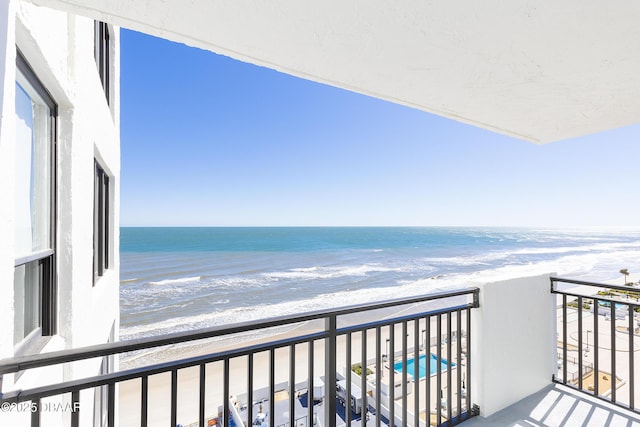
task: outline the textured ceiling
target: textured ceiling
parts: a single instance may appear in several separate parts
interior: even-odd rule
[[[325,0],[319,1],[281,0],[247,1],[229,0],[32,0],[37,4],[58,8],[201,48],[305,78],[380,98],[533,142],[551,142],[640,122],[640,2],[633,0],[610,2],[574,0],[547,2],[526,0],[432,1]]]

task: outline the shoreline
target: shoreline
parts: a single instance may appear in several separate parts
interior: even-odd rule
[[[245,347],[271,341],[290,338],[323,330],[323,321],[315,320],[283,327],[220,339],[181,345],[175,345],[137,356],[127,361],[121,362],[121,370],[145,364],[155,364]],[[180,369],[178,376],[178,421],[187,424],[197,420],[199,400],[199,367]],[[149,407],[154,409],[148,412],[149,425],[160,424],[169,417],[171,388],[171,376],[169,372],[149,377]],[[118,395],[120,402],[118,417],[122,425],[137,424],[140,418],[140,380],[132,380],[119,384]],[[222,404],[223,380],[220,370],[222,362],[213,362],[207,365],[205,410],[205,417],[217,416],[217,407]],[[350,317],[349,323],[354,324],[398,316],[414,311],[424,311],[424,304],[433,304],[433,301],[416,305],[388,308],[384,310],[361,313]],[[241,394],[246,393],[247,384],[246,357],[240,357],[230,362],[229,377],[230,394]],[[269,381],[268,374],[259,374],[268,372],[269,362],[268,352],[261,352],[254,355],[254,372],[253,385],[254,389],[268,387]],[[275,370],[275,384],[288,381],[289,348],[282,348],[275,351],[276,365],[286,367]],[[308,366],[308,344],[296,345],[295,369],[298,376],[306,378]],[[324,376],[324,342],[320,340],[314,345],[314,377]],[[353,333],[352,338],[353,360],[358,360],[361,346],[361,333]],[[340,350],[337,366],[345,365],[345,341],[339,338],[338,346]],[[375,353],[375,337],[367,338],[367,359]],[[621,285],[622,278],[610,280],[603,284]],[[640,274],[630,274],[629,281],[636,282],[640,279]],[[447,299],[439,303],[450,306],[451,301]],[[383,343],[386,336],[380,336]],[[154,359],[149,363],[148,358]],[[594,289],[586,286],[590,291]]]
[[[206,246],[187,249],[170,239],[148,247],[129,236],[133,243],[141,243],[140,252],[123,252],[121,263],[121,340],[209,327],[235,322],[333,307],[336,302],[385,300],[406,295],[420,295],[432,288],[463,286],[472,281],[491,281],[557,271],[568,277],[607,281],[621,277],[619,268],[640,269],[637,265],[640,234],[616,232],[577,234],[572,230],[492,230],[471,228],[453,233],[449,231],[417,230],[364,233],[360,227],[335,230],[328,236],[323,232],[289,229],[285,232],[260,234],[239,230],[227,230],[214,242],[199,233],[189,235],[201,243],[223,245],[211,253]],[[268,245],[269,251],[262,251],[263,246],[236,245],[256,239]],[[149,237],[165,236],[164,232],[154,231]],[[327,246],[334,238],[339,245]]]
[[[286,339],[321,330],[324,324],[319,321],[310,321],[281,332],[265,335],[249,341],[244,341],[223,346],[218,342],[205,343],[185,348],[177,348],[164,351],[161,357],[164,361],[181,359],[269,342],[279,339]],[[178,378],[178,422],[188,424],[198,419],[199,391],[199,366],[179,370]],[[155,409],[149,410],[148,419],[149,425],[160,424],[170,416],[171,373],[163,373],[149,378],[149,407]],[[121,425],[138,424],[140,417],[140,380],[131,380],[119,384],[118,394],[120,401],[120,409],[119,418]],[[206,381],[205,416],[217,416],[217,409],[222,403],[224,380],[220,371],[223,362],[211,362],[206,369]],[[358,324],[437,308],[440,304],[430,301],[424,303],[395,307],[351,317],[348,324]],[[246,367],[246,356],[232,359],[229,368],[230,394],[235,395],[245,394],[248,381]],[[269,387],[269,352],[254,353],[253,370],[253,390]],[[276,365],[275,384],[289,382],[290,346],[275,350]],[[302,343],[295,346],[295,360],[296,384],[306,380],[308,373],[308,343]],[[314,345],[314,378],[324,377],[324,340],[318,340]],[[352,364],[361,360],[362,333],[353,333],[351,337],[352,355]],[[338,351],[337,365],[340,372],[346,369],[346,338],[340,336],[337,341]],[[376,349],[375,330],[368,330],[367,335],[367,360],[375,359]],[[380,339],[382,344],[388,336],[388,330],[382,329]],[[410,338],[408,348],[412,348],[413,338]],[[397,338],[396,345],[398,350],[401,340]],[[450,305],[451,300],[446,299],[443,304]],[[413,335],[413,330],[408,330],[409,335]]]

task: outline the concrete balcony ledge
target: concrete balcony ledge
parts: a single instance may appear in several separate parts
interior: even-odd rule
[[[591,426],[596,427],[609,426],[640,427],[640,415],[560,384],[552,384],[535,393],[487,417],[477,416],[463,423],[463,427],[488,426],[514,427],[535,426]]]

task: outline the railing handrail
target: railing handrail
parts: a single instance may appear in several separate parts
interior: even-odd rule
[[[640,289],[635,289],[631,287],[627,286],[622,286],[618,285],[595,282],[584,281],[555,277],[550,277],[552,288],[552,293],[567,293],[566,291],[562,291],[554,288],[553,285],[557,282],[572,284],[583,286],[600,287],[627,292],[632,291],[638,292],[640,295]]]
[[[149,337],[70,349],[38,354],[8,358],[0,361],[0,377],[5,374],[18,372],[24,370],[122,353],[224,336],[229,335],[308,321],[324,319],[330,316],[341,316],[356,313],[410,304],[421,303],[434,300],[467,295],[473,295],[473,307],[478,307],[478,300],[479,288],[475,287],[435,292],[417,297],[399,298],[376,303],[365,303],[337,308],[326,309],[300,314],[288,315],[255,321],[250,321],[199,329],[194,331],[180,332],[163,335],[159,337]]]
[[[127,370],[108,373],[86,378],[82,378],[58,383],[41,386],[25,390],[19,389],[0,394],[0,398],[6,402],[15,402],[27,400],[44,398],[66,392],[79,391],[91,387],[103,386],[113,382],[121,382],[142,377],[200,365],[246,355],[258,351],[264,351],[324,338],[326,338],[327,332],[318,332],[253,345],[226,350],[211,354],[206,354],[127,369]]]

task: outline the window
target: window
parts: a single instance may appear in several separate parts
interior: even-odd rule
[[[56,197],[55,193],[57,105],[18,50],[17,58],[15,110],[16,114],[15,179],[15,228],[14,311],[14,344],[27,345],[33,338],[56,334],[57,307],[55,260]]]
[[[110,178],[96,160],[95,164],[94,185],[94,285],[99,277],[101,277],[109,267],[110,259],[109,206],[110,190],[109,192],[110,182]]]
[[[108,104],[110,101],[110,70],[111,62],[110,35],[108,23],[98,21],[94,21],[94,54],[99,74]]]

